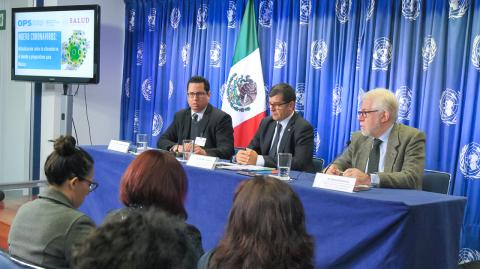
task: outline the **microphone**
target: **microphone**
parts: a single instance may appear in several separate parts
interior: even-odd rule
[[[1,189],[0,191],[0,202],[4,200],[5,196],[5,194]]]
[[[327,166],[323,171],[324,175],[326,172],[337,158],[348,148],[351,143],[351,142],[350,138],[346,143],[344,147],[342,149],[340,153],[336,156],[335,157],[332,162],[328,165]]]

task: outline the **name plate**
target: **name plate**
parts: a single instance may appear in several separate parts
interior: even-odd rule
[[[108,150],[116,151],[118,152],[127,153],[130,145],[130,142],[115,140],[111,140],[108,146]]]
[[[186,165],[196,167],[213,170],[215,168],[215,164],[218,158],[216,157],[207,156],[195,154],[192,154],[186,164]]]
[[[313,187],[344,192],[353,193],[355,185],[356,179],[351,177],[340,176],[323,174],[324,173],[317,173],[314,180]]]

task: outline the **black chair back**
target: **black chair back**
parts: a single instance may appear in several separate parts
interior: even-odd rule
[[[313,159],[313,163],[314,167],[316,173],[321,173],[323,169],[324,160],[322,158],[318,158],[314,157]]]
[[[451,175],[449,173],[438,171],[425,169],[423,177],[422,190],[425,191],[446,194],[448,194],[451,179]]]

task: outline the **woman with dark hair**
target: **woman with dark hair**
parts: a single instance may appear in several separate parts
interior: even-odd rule
[[[199,261],[197,269],[242,268],[274,268],[278,269],[313,268],[312,258],[314,249],[312,237],[306,232],[303,206],[297,195],[286,183],[272,177],[258,176],[240,183],[237,188],[225,233],[218,246],[203,255]]]
[[[179,162],[171,154],[153,150],[148,150],[139,155],[131,163],[123,174],[120,185],[120,199],[126,208],[120,210],[107,217],[109,222],[112,218],[121,220],[133,211],[146,209],[152,207],[162,210],[178,218],[184,222],[187,218],[187,213],[184,207],[184,202],[188,187],[187,178],[183,168]],[[188,236],[195,252],[196,261],[203,253],[200,231],[192,225],[187,224]]]
[[[72,246],[80,242],[95,228],[95,224],[88,216],[77,210],[86,196],[99,185],[93,181],[93,160],[89,154],[76,146],[76,140],[71,136],[61,136],[54,142],[54,151],[48,157],[45,163],[44,170],[50,186],[39,195],[37,199],[27,203],[19,209],[13,221],[8,239],[10,256],[26,262],[48,268],[69,268],[71,258]]]

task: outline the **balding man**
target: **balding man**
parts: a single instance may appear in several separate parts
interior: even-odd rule
[[[358,119],[360,123],[361,131],[353,134],[349,146],[342,155],[329,166],[326,172],[328,174],[340,175],[357,178],[356,185],[370,185],[376,187],[421,189],[425,155],[425,135],[417,129],[396,122],[398,110],[398,103],[393,93],[385,89],[376,89],[368,92],[363,96],[361,109],[358,113]]]

